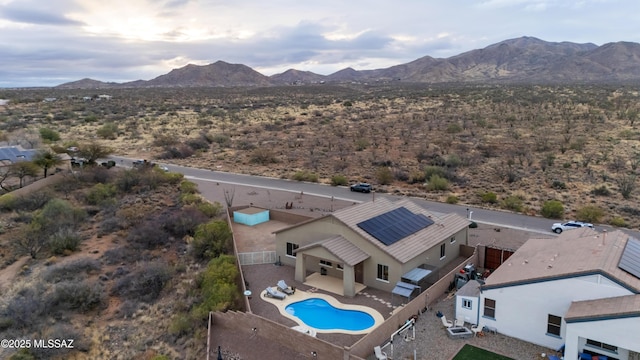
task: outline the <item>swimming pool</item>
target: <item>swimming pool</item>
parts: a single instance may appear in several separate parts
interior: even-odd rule
[[[371,327],[375,324],[375,320],[373,316],[365,312],[356,310],[348,310],[336,308],[323,299],[317,298],[310,298],[305,300],[293,303],[286,306],[285,311],[289,314],[298,318],[308,326],[321,330],[336,330],[359,331],[365,330]]]

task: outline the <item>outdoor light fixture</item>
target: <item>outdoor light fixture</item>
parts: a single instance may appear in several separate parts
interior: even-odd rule
[[[312,351],[311,354],[313,358],[317,358],[317,352],[316,351]]]

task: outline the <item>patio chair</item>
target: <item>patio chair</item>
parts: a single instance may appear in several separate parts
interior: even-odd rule
[[[483,330],[484,326],[479,324],[475,325],[472,325],[471,328],[472,333],[473,331],[474,337],[479,336],[483,336]]]
[[[454,324],[455,327],[464,327],[465,323],[464,317],[460,316],[456,318]]]
[[[375,346],[374,348],[374,352],[377,360],[387,360],[388,358],[386,353],[382,351],[380,346]]]
[[[446,319],[446,316],[442,315],[444,316],[440,317],[441,320],[444,327],[447,328],[453,327],[453,322],[449,320]]]
[[[271,287],[267,287],[266,290],[266,294],[264,294],[268,297],[274,298],[282,300],[286,298],[286,294],[275,289]]]
[[[295,289],[291,287],[288,286],[284,280],[280,280],[277,284],[278,290],[283,292],[288,295],[292,295],[295,293]]]

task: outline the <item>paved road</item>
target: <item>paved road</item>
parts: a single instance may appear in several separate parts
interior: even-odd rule
[[[247,175],[185,167],[158,162],[168,167],[170,171],[179,172],[183,174],[188,178],[227,184],[235,184],[260,188],[287,191],[325,197],[332,197],[336,199],[360,202],[369,201],[375,196],[381,196],[399,200],[399,196],[377,193],[364,194],[350,191],[347,187],[335,187],[323,184],[307,183],[290,180]],[[529,216],[508,212],[484,209],[470,206],[449,204],[424,200],[419,198],[412,198],[415,202],[431,211],[439,213],[456,213],[463,216],[470,216],[473,221],[500,226],[539,232],[546,234],[553,234],[550,230],[552,224],[558,221],[537,217]],[[116,156],[110,156],[121,166],[131,166],[134,159]],[[640,231],[624,230],[630,234],[640,238]],[[608,226],[597,226],[597,230],[606,229],[610,231],[614,229]]]

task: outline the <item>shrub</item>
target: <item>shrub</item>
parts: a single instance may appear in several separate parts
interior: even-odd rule
[[[446,200],[446,203],[451,204],[457,204],[459,201],[458,197],[454,195],[449,195]]]
[[[184,207],[178,211],[171,213],[165,221],[164,219],[164,225],[165,229],[175,236],[180,238],[189,235],[193,236],[197,226],[208,221],[208,217],[213,217],[206,213],[200,209],[200,205],[209,205],[213,207],[215,205],[205,202],[198,205],[198,208],[190,207]]]
[[[15,296],[8,300],[8,302],[4,309],[4,312],[14,328],[27,329],[42,322],[42,316],[46,308],[43,293],[44,292],[43,287],[39,284],[35,284],[35,286],[26,287],[18,290]]]
[[[115,184],[106,184],[98,183],[92,187],[89,191],[86,196],[87,203],[91,205],[96,205],[111,204],[115,203],[115,197],[117,190]]]
[[[379,184],[383,185],[387,185],[392,183],[393,179],[393,175],[391,171],[388,167],[379,167],[376,171],[376,178]]]
[[[426,186],[427,190],[432,191],[443,191],[448,189],[448,180],[437,175],[432,175],[429,179],[429,181]]]
[[[552,183],[551,187],[558,190],[562,190],[567,188],[565,183],[561,181],[557,180],[554,180]]]
[[[608,189],[606,185],[602,185],[599,187],[594,188],[591,192],[593,195],[600,196],[609,196],[611,195],[611,191]]]
[[[293,180],[299,181],[314,182],[318,182],[318,176],[317,174],[306,171],[297,171],[292,177]]]
[[[523,201],[519,196],[513,195],[508,196],[510,197],[505,198],[502,202],[503,209],[504,208],[513,211],[517,212],[521,212],[523,209]]]
[[[563,217],[564,213],[564,209],[563,205],[560,201],[556,200],[548,200],[550,201],[545,201],[541,209],[541,214],[546,218],[559,219]]]
[[[263,148],[260,148],[253,150],[250,156],[250,161],[262,165],[266,165],[279,162],[276,157],[272,150]]]
[[[471,228],[477,228],[478,226],[478,224],[477,223],[472,221],[469,225],[468,227]]]
[[[115,184],[118,190],[126,193],[131,191],[140,184],[140,174],[141,172],[136,169],[128,169],[121,173],[119,177],[116,179]]]
[[[169,268],[165,263],[156,262],[140,263],[140,268],[136,271],[118,279],[112,288],[112,294],[118,296],[131,300],[135,299],[149,303],[157,299],[171,276]]]
[[[141,224],[132,228],[128,234],[127,239],[132,246],[136,248],[150,249],[154,249],[158,247],[163,246],[169,242],[170,235],[164,229],[161,222],[154,220],[147,220]]]
[[[434,175],[436,175],[443,178],[447,178],[447,173],[446,169],[440,166],[426,166],[424,170],[424,180],[429,179]]]
[[[184,205],[188,205],[199,204],[203,202],[202,198],[199,194],[187,193],[186,194],[182,194],[180,197],[180,202]]]
[[[130,300],[126,300],[121,303],[121,304],[118,310],[118,315],[119,315],[124,318],[129,318],[133,316],[138,309],[139,305],[137,301]]]
[[[45,190],[43,191],[37,191],[23,196],[19,196],[15,197],[15,201],[13,205],[15,210],[34,211],[41,208],[51,200],[55,196],[50,192]]]
[[[199,193],[198,189],[198,185],[192,182],[187,180],[183,180],[180,184],[180,190],[182,194],[195,194]]]
[[[50,267],[46,270],[43,277],[45,281],[52,282],[69,281],[77,279],[82,275],[96,272],[101,269],[101,265],[99,261],[88,257],[86,257],[61,264],[57,264]]]
[[[193,149],[197,151],[198,150],[208,150],[210,146],[209,142],[204,138],[202,137],[198,137],[200,138],[196,138],[188,139],[186,142],[187,145]]]
[[[423,183],[426,181],[426,177],[425,172],[424,172],[415,171],[410,174],[408,181],[410,184]]]
[[[114,123],[105,123],[103,126],[96,131],[97,136],[98,136],[103,139],[107,139],[112,140],[116,139],[118,134],[118,125]]]
[[[227,223],[221,220],[214,220],[207,223],[198,225],[195,232],[193,242],[193,253],[196,259],[210,259],[226,253],[228,252],[231,244],[232,234]]]
[[[626,227],[627,225],[624,219],[625,218],[619,217],[621,216],[617,216],[610,219],[609,224],[616,227]]]
[[[591,205],[587,205],[577,210],[576,215],[577,220],[582,221],[593,223],[598,223],[604,215],[604,210],[596,206]]]
[[[11,211],[15,209],[16,203],[17,203],[16,198],[13,194],[5,194],[1,196],[0,197],[0,210],[5,211]]]
[[[197,209],[201,212],[207,216],[211,218],[219,216],[222,213],[223,209],[223,205],[218,202],[211,203],[209,202],[203,201],[202,203],[198,204],[197,205]]]
[[[104,303],[104,292],[100,284],[90,284],[85,281],[79,282],[63,281],[54,286],[53,292],[49,294],[47,301],[49,310],[53,309],[70,310],[78,310],[84,312],[94,309]]]
[[[239,292],[236,283],[238,272],[234,257],[229,255],[223,255],[213,259],[208,264],[207,268],[199,280],[199,287],[202,291],[202,296],[203,302],[197,305],[194,309],[194,317],[200,319],[206,319],[210,311],[223,311],[232,309],[239,296]]]
[[[486,192],[481,194],[481,198],[482,202],[487,203],[495,204],[498,200],[497,199],[497,194],[493,192],[489,191]]]
[[[128,247],[121,246],[116,248],[110,249],[104,252],[103,256],[106,264],[111,265],[122,263],[134,262],[139,260],[139,252],[132,249]]]
[[[55,131],[48,128],[40,128],[39,130],[40,136],[44,141],[53,142],[60,140],[60,136],[58,132]]]
[[[447,129],[447,133],[454,134],[461,132],[463,130],[461,126],[459,124],[455,123],[453,124],[448,125]]]
[[[344,186],[348,184],[348,182],[347,178],[343,175],[335,175],[331,177],[331,185],[334,186]]]
[[[59,230],[55,233],[49,237],[49,245],[50,249],[53,254],[60,255],[64,254],[68,252],[73,252],[77,250],[79,246],[82,241],[82,237],[75,231],[69,228],[64,228]]]
[[[188,334],[191,330],[193,326],[193,321],[189,315],[184,313],[175,314],[169,326],[169,333],[179,337]]]

